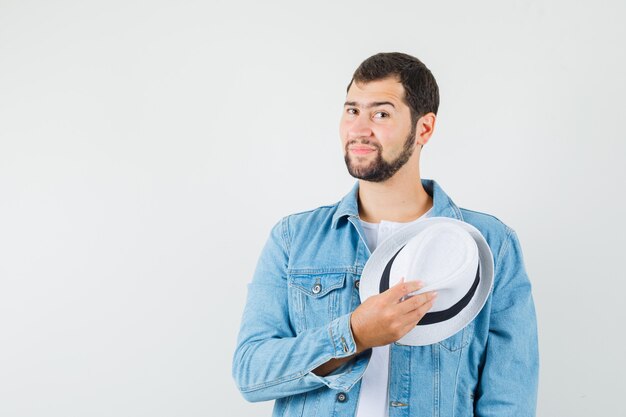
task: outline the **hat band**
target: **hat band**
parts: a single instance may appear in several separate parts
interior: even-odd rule
[[[467,306],[472,298],[478,287],[480,279],[480,264],[477,269],[475,280],[469,290],[457,303],[445,310],[434,312],[426,313],[417,324],[416,326],[433,324],[445,321],[455,316]],[[389,289],[390,272],[393,262],[404,246],[390,259],[383,272],[379,287],[379,292],[381,293]]]

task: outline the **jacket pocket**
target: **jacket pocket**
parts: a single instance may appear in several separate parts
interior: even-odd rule
[[[339,316],[341,300],[341,289],[345,287],[346,273],[317,273],[313,274],[293,274],[289,275],[288,280],[291,307],[290,312],[292,320],[298,333],[305,329],[318,327],[326,325]]]
[[[450,337],[443,340],[439,344],[449,351],[453,352],[463,348],[468,345],[471,341],[473,337],[474,331],[474,320],[465,327]]]

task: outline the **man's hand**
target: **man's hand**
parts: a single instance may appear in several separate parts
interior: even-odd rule
[[[432,306],[437,293],[429,292],[404,298],[409,294],[423,287],[423,283],[419,281],[404,282],[404,277],[400,282],[382,293],[369,298],[353,311],[350,321],[354,338],[357,346],[357,353],[372,347],[386,345],[397,341],[414,328]]]

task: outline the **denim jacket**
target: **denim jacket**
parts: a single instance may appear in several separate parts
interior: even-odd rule
[[[333,358],[342,358],[354,355],[356,348],[350,325],[351,312],[360,304],[358,285],[363,268],[370,255],[358,217],[358,182],[339,203],[284,217],[273,227],[259,259],[248,293],[233,361],[232,373],[239,390],[247,401],[275,400],[273,416],[354,416],[359,397],[360,381],[371,355],[371,349],[361,352],[327,376],[318,376],[311,371]],[[524,265],[520,244],[514,231],[493,216],[457,207],[435,181],[423,179],[422,184],[433,200],[432,217],[443,216],[458,219],[473,225],[484,235],[494,256],[494,286],[485,306],[472,322],[456,334],[438,343],[426,346],[408,346],[392,342],[390,348],[389,383],[389,416],[482,417],[522,417],[535,415],[539,365],[536,320],[530,284]]]

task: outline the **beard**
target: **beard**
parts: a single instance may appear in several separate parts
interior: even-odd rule
[[[382,182],[392,177],[400,168],[406,164],[412,155],[415,149],[415,126],[405,140],[403,148],[400,154],[393,161],[387,161],[382,158],[382,147],[378,144],[365,141],[360,142],[365,145],[375,147],[376,158],[367,165],[361,165],[357,164],[352,160],[348,150],[349,146],[358,141],[350,141],[346,146],[344,158],[347,168],[351,176],[358,179],[373,182]]]

